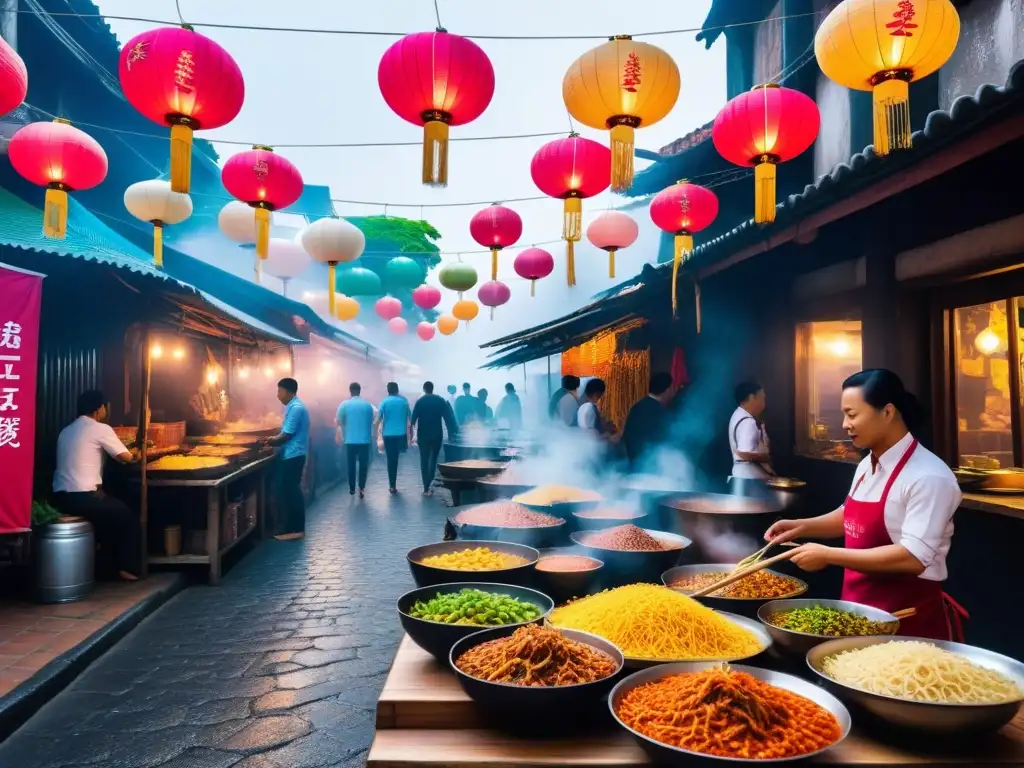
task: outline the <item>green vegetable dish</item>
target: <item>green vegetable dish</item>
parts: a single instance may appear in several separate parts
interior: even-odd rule
[[[898,625],[894,622],[884,622],[874,621],[855,613],[818,606],[811,606],[773,614],[768,617],[768,623],[787,630],[809,634],[833,637],[865,636],[894,634]]]
[[[491,593],[467,588],[456,593],[438,594],[428,601],[418,601],[409,609],[409,616],[431,622],[465,625],[498,626],[537,620],[541,615],[541,610],[533,604],[515,599],[507,595]]]

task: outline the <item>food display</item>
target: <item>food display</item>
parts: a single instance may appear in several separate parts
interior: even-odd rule
[[[148,464],[147,468],[152,471],[189,471],[218,468],[229,464],[228,459],[221,457],[212,457],[172,454],[160,458]]]
[[[479,469],[488,470],[492,469],[498,471],[502,470],[506,466],[505,462],[475,459],[462,460],[449,462],[445,462],[444,466],[449,467],[463,469]]]
[[[464,625],[498,626],[535,620],[542,615],[542,611],[533,604],[504,595],[468,588],[453,593],[439,593],[433,598],[425,602],[417,601],[407,612],[415,618],[440,623]]]
[[[582,510],[574,513],[577,517],[589,519],[632,519],[644,517],[644,513],[627,507],[601,506],[596,508],[588,510]]]
[[[228,434],[219,434],[202,438],[202,443],[217,445],[252,445],[259,442],[260,438],[256,436],[248,436]]]
[[[762,650],[762,642],[754,633],[684,595],[666,587],[649,584],[633,584],[586,597],[555,609],[547,620],[552,626],[583,631],[603,637],[615,645],[629,658],[650,661],[712,660],[733,660],[753,656]]]
[[[251,448],[243,445],[234,445],[226,444],[224,445],[198,445],[190,451],[189,456],[235,457],[250,452]]]
[[[543,527],[561,525],[564,521],[560,518],[534,511],[522,505],[510,500],[502,500],[471,507],[460,512],[452,519],[457,523],[494,527]]]
[[[627,524],[598,531],[582,533],[579,537],[580,543],[586,546],[597,548],[637,552],[666,551],[680,548],[681,545],[665,543],[653,537],[643,529],[631,524]]]
[[[527,625],[516,630],[511,636],[486,642],[469,649],[455,660],[455,666],[467,675],[490,682],[536,687],[566,686],[593,682],[610,677],[617,671],[618,665],[609,655],[584,644],[569,639],[557,630],[536,625]]]
[[[717,757],[767,760],[793,758],[819,751],[837,742],[843,736],[840,724],[832,713],[809,699],[724,665],[699,672],[678,674],[641,685],[627,692],[618,703],[616,713],[622,722],[640,734],[666,745]]]
[[[796,580],[762,569],[709,594],[708,597],[740,599],[774,599],[781,598],[801,592],[805,587]],[[706,572],[679,577],[668,586],[686,593],[692,593],[705,588],[725,578],[728,574],[717,572]]]
[[[809,634],[833,637],[864,636],[894,634],[898,626],[895,622],[874,621],[856,613],[820,606],[809,606],[786,611],[782,611],[768,615],[767,622],[775,626],[792,631]]]
[[[486,547],[471,547],[466,549],[427,557],[419,561],[422,565],[442,569],[466,571],[486,571],[501,570],[526,565],[528,561],[522,557],[492,550]]]
[[[570,503],[600,502],[604,498],[596,492],[570,486],[554,485],[542,485],[515,497],[513,501],[536,506],[551,506],[559,504]]]
[[[824,658],[821,671],[836,682],[875,694],[913,701],[943,704],[993,704],[1016,701],[1024,697],[1024,690],[1013,680],[996,671],[975,663],[966,657],[924,641],[893,640],[843,652]]]
[[[262,418],[253,420],[247,419],[241,419],[229,422],[223,427],[222,432],[227,433],[241,433],[263,431],[280,428],[282,421],[279,415],[269,414]]]
[[[601,566],[600,561],[589,557],[577,555],[550,555],[541,557],[537,562],[536,569],[541,571],[554,572],[576,572],[592,570]]]

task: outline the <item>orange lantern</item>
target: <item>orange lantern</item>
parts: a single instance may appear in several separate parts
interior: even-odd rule
[[[458,320],[464,321],[468,323],[477,317],[479,310],[479,306],[475,301],[469,300],[461,300],[455,304],[452,310],[452,315]]]
[[[440,316],[437,322],[437,330],[443,335],[451,335],[457,330],[459,320],[455,317],[449,314],[445,314]]]

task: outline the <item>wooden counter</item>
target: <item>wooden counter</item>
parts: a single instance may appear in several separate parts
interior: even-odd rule
[[[530,766],[617,767],[649,764],[646,756],[629,735],[617,727],[584,738],[553,740],[523,740],[487,729],[452,674],[406,636],[402,641],[380,697],[377,710],[377,732],[367,760],[367,768],[417,768],[422,765],[449,768],[526,768]],[[964,754],[929,754],[881,743],[859,732],[856,727],[840,745],[805,763],[863,768],[904,765],[944,768],[955,766],[1024,766],[1024,714],[1020,714],[999,733],[973,742]]]
[[[991,513],[1020,519],[1024,519],[1024,495],[1010,495],[989,494],[983,493],[964,493],[961,508]]]

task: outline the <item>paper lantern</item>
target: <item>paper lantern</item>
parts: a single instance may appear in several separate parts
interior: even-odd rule
[[[129,213],[136,218],[153,225],[154,242],[153,247],[154,264],[158,269],[163,267],[163,226],[179,224],[189,218],[193,211],[193,204],[189,195],[173,191],[169,182],[161,180],[147,180],[130,185],[124,192],[124,204]]]
[[[716,149],[729,162],[742,166],[755,167],[755,223],[769,223],[774,221],[776,208],[776,165],[794,158],[806,151],[814,142],[818,135],[820,124],[819,110],[811,98],[796,90],[781,87],[773,82],[758,86],[730,100],[716,116],[712,130],[712,139]]]
[[[625,248],[633,244],[637,239],[639,231],[637,222],[629,215],[618,211],[610,210],[601,214],[588,225],[586,235],[592,245],[608,252],[609,256],[609,278],[615,278],[615,254],[617,250]]]
[[[470,233],[474,240],[481,245],[491,250],[491,281],[497,280],[498,272],[498,252],[504,248],[514,245],[522,235],[523,223],[519,215],[514,211],[498,204],[494,204],[474,215],[470,222]]]
[[[323,218],[309,224],[300,232],[299,239],[307,252],[317,261],[328,265],[328,298],[331,315],[336,314],[336,292],[339,282],[336,269],[337,264],[351,262],[359,258],[365,249],[365,235],[359,228],[342,218]],[[350,290],[341,290],[350,295],[377,295],[380,291],[380,279],[372,272],[377,288],[371,293],[355,293]]]
[[[339,320],[346,321],[352,320],[359,315],[360,307],[359,302],[343,294],[336,296],[336,316]]]
[[[490,308],[490,314],[491,320],[493,320],[495,307],[500,306],[508,302],[511,296],[510,288],[505,284],[499,281],[494,280],[485,283],[481,286],[478,292],[478,298],[480,303]]]
[[[390,296],[386,296],[377,300],[374,308],[377,315],[383,319],[390,320],[401,315],[402,309],[402,305],[399,300]]]
[[[270,239],[268,257],[263,268],[268,274],[281,280],[283,284],[283,292],[287,297],[287,286],[289,281],[305,273],[311,267],[312,259],[299,242],[291,239],[277,238]],[[257,258],[257,267],[262,263]]]
[[[223,206],[218,215],[218,225],[223,234],[235,242],[248,245],[254,245],[256,241],[256,223],[254,210],[246,204],[236,200],[232,200]]]
[[[923,78],[939,70],[949,59],[956,48],[960,31],[959,15],[950,0],[845,0],[830,12],[818,28],[813,44],[819,67],[828,78],[847,88],[873,92],[875,153],[881,155],[911,146],[909,83]]]
[[[61,118],[50,122],[28,123],[13,135],[8,145],[9,159],[16,172],[32,183],[46,188],[43,229],[44,237],[62,239],[66,236],[68,207],[67,192],[89,189],[101,183],[106,176],[108,167],[107,157],[101,146],[90,136]]]
[[[569,287],[576,284],[574,253],[574,243],[582,238],[582,199],[599,194],[608,188],[611,168],[611,152],[603,145],[573,133],[569,137],[548,142],[539,149],[531,160],[531,175],[536,186],[546,195],[564,200],[562,237],[567,243],[567,280]]]
[[[422,180],[427,186],[447,186],[449,126],[466,124],[480,116],[489,104],[494,92],[494,70],[485,52],[472,41],[439,28],[435,31],[411,34],[392,44],[383,55],[378,68],[378,84],[385,102],[400,118],[424,127]]]
[[[355,267],[338,273],[334,284],[338,292],[351,296],[379,296],[382,292],[382,284],[378,275],[371,270],[359,267]]]
[[[441,292],[436,287],[428,285],[421,285],[412,291],[412,298],[415,305],[420,308],[426,310],[431,310],[439,304],[442,298]]]
[[[471,300],[460,300],[454,306],[452,310],[452,314],[457,320],[461,320],[468,323],[475,318],[476,318],[479,312],[479,307],[477,303]]]
[[[693,250],[693,234],[702,230],[709,226],[717,216],[719,207],[718,199],[711,190],[684,181],[680,182],[659,192],[652,201],[650,207],[650,214],[653,221],[660,229],[675,235],[671,296],[673,313],[677,310],[677,281],[679,268],[683,258]],[[698,333],[700,323],[698,306]]]
[[[188,194],[190,187],[192,142],[193,130],[221,128],[235,118],[243,105],[245,90],[243,76],[237,64],[221,46],[187,25],[145,31],[129,40],[122,48],[118,68],[119,79],[125,99],[145,117],[159,124],[170,126],[171,187],[175,192]]]
[[[408,325],[407,321],[403,318],[399,317],[394,317],[389,319],[387,324],[389,331],[397,335],[401,335],[406,332]]]
[[[0,38],[0,116],[8,114],[20,106],[27,96],[28,83],[27,70],[23,60],[19,55],[7,42]]]
[[[385,264],[385,276],[387,284],[392,288],[412,289],[422,284],[426,278],[423,268],[414,260],[408,257],[399,256],[391,259]]]
[[[634,171],[634,132],[636,128],[652,125],[665,117],[675,105],[680,89],[680,72],[668,53],[653,45],[632,40],[629,35],[619,35],[585,53],[570,66],[564,77],[562,88],[564,103],[572,117],[591,128],[611,131],[611,188],[616,191],[624,191],[632,185]]]
[[[542,279],[550,275],[554,268],[554,259],[550,253],[540,248],[528,248],[519,253],[514,260],[514,271],[521,277],[531,281],[530,292],[531,297],[535,296],[535,285],[537,280]]]
[[[437,323],[437,330],[443,335],[452,335],[458,328],[458,319],[452,315],[448,314],[444,314],[439,317]]]
[[[447,289],[458,292],[461,298],[462,293],[470,290],[476,285],[478,278],[477,271],[471,265],[460,262],[453,262],[443,266],[438,275],[439,282]]]
[[[222,169],[221,176],[224,187],[232,196],[254,208],[257,228],[256,249],[259,258],[267,259],[270,234],[271,212],[291,205],[299,199],[303,190],[303,181],[300,173],[294,165],[282,156],[275,154],[272,148],[255,144],[252,149],[238,153],[229,158]]]
[[[420,322],[417,326],[417,336],[424,341],[428,341],[434,338],[435,332],[435,328],[431,323],[425,322]]]

